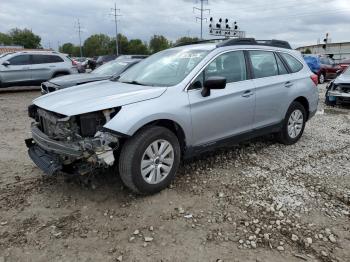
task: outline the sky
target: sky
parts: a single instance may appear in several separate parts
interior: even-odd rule
[[[0,0],[0,32],[7,32],[12,28],[28,28],[42,37],[42,46],[57,49],[58,44],[69,42],[79,45],[79,39],[77,31],[77,19],[79,18],[82,29],[82,42],[92,34],[101,33],[115,37],[115,27],[111,9],[116,1],[120,16],[118,24],[119,32],[125,35],[130,39],[137,38],[148,41],[153,34],[161,34],[173,41],[182,36],[200,37],[200,22],[196,20],[196,16],[200,16],[200,12],[192,7],[200,7],[200,0],[68,0]],[[202,14],[209,20],[203,22],[203,38],[210,38],[208,27],[210,16],[216,21],[220,18],[228,18],[230,23],[237,22],[240,29],[246,31],[246,36],[258,39],[279,39],[289,41],[293,47],[315,44],[323,40],[327,31],[332,42],[350,41],[350,0],[212,0],[208,0],[204,5],[204,9],[211,9]]]

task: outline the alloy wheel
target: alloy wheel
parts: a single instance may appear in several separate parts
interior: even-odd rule
[[[143,178],[147,183],[152,184],[157,184],[164,180],[169,174],[171,170],[174,163],[174,149],[172,145],[167,141],[163,139],[159,139],[151,143],[146,149],[142,157],[141,162],[141,174]]]

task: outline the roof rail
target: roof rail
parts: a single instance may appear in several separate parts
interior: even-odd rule
[[[177,47],[182,46],[195,44],[208,43],[220,41],[224,41],[227,39],[225,38],[216,38],[214,39],[210,39],[202,40],[187,42],[181,42],[177,44],[176,44],[172,47]]]
[[[279,40],[271,39],[273,40],[256,40],[253,38],[239,38],[235,39],[229,39],[218,44],[217,43],[217,47],[231,46],[234,45],[256,45],[271,46],[289,49],[292,49],[290,45],[287,41]]]

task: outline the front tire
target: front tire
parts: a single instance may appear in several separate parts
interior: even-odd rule
[[[179,142],[175,134],[166,128],[157,126],[151,126],[141,130],[137,133],[133,137],[126,141],[122,148],[119,161],[119,170],[120,176],[124,184],[130,189],[136,193],[143,194],[153,194],[162,190],[168,186],[174,178],[180,162],[180,156],[181,152]]]
[[[299,140],[303,133],[305,127],[307,116],[306,111],[304,107],[300,102],[294,101],[290,106],[283,121],[282,129],[281,130],[277,135],[277,140],[281,143],[287,145],[291,145],[295,143]]]

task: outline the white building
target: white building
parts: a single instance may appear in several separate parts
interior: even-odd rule
[[[343,42],[341,43],[328,43],[326,49],[327,50],[323,49],[323,44],[312,45],[300,47],[297,48],[298,51],[305,52],[307,48],[308,49],[313,53],[311,54],[329,55],[333,55],[333,59],[337,60],[337,61],[345,59],[350,59],[350,42]]]

